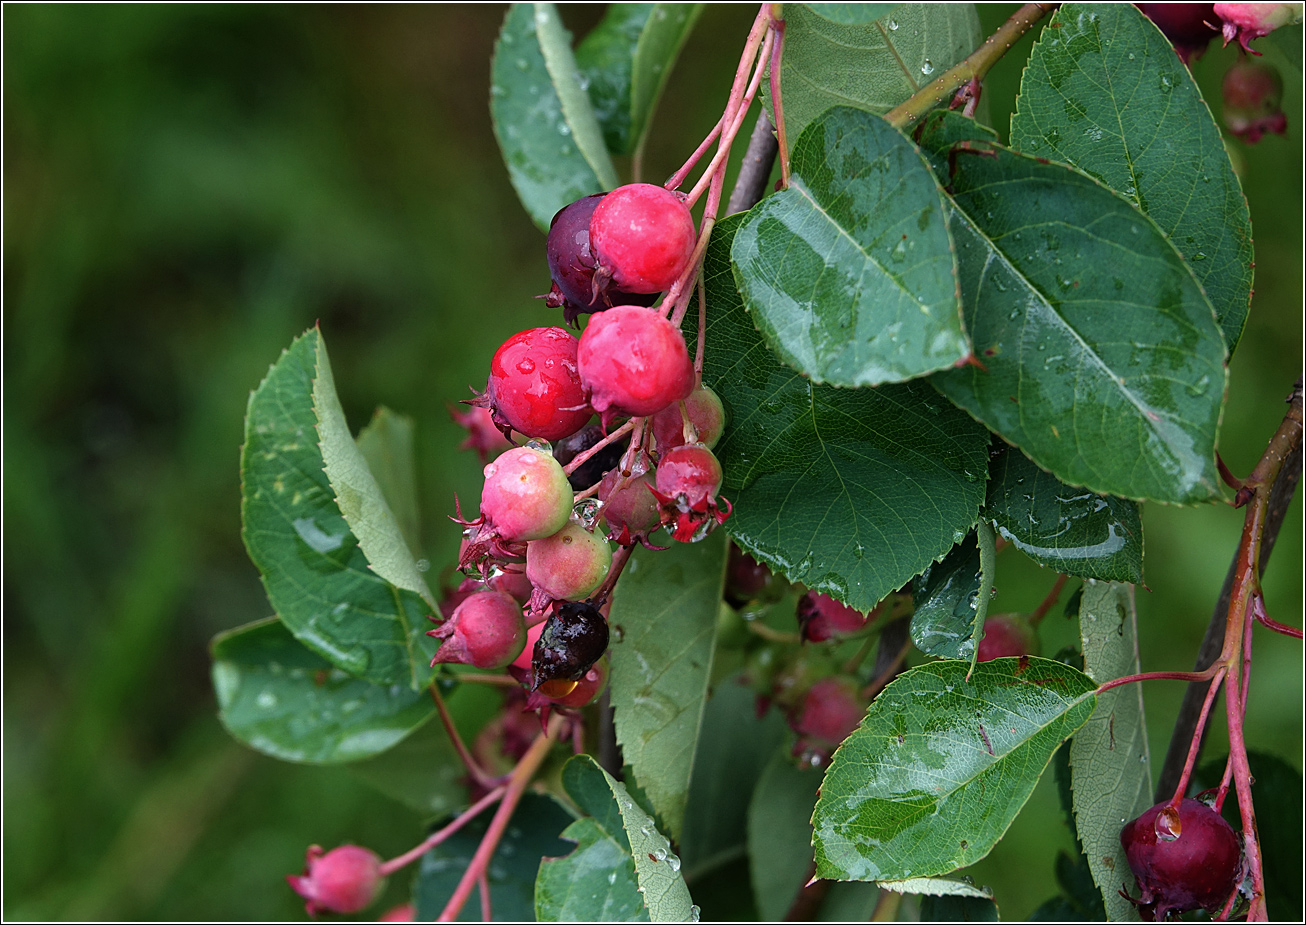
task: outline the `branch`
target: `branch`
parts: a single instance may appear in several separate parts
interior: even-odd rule
[[[737,179],[728,201],[726,213],[732,214],[749,209],[764,196],[778,150],[778,144],[769,118],[764,109],[759,114],[742,161]]]

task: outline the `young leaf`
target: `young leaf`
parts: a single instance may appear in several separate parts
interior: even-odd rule
[[[402,683],[417,691],[430,676],[429,662],[435,650],[434,641],[424,635],[430,608],[418,593],[393,586],[375,573],[336,504],[319,447],[313,398],[321,336],[314,328],[290,345],[249,400],[242,454],[242,533],[249,555],[260,572],[274,610],[298,640],[350,674],[375,684]]]
[[[724,533],[719,530],[697,545],[674,543],[671,549],[659,552],[640,549],[632,557],[616,589],[609,618],[614,634],[610,696],[614,711],[616,732],[626,763],[631,766],[656,811],[674,838],[679,841],[710,671],[719,603],[723,587],[727,546]]]
[[[629,155],[638,147],[648,129],[659,96],[681,48],[702,8],[702,4],[626,3],[611,5],[598,25],[585,38],[576,49],[576,60],[584,79],[608,148],[614,154]]]
[[[523,922],[533,920],[535,912],[535,882],[541,858],[566,854],[572,846],[558,836],[575,818],[553,797],[529,792],[524,794],[494,854],[486,868],[494,921]],[[447,903],[480,844],[494,811],[492,807],[423,855],[412,886],[417,921],[435,921]],[[474,897],[463,908],[456,921],[481,921],[479,904]]]
[[[1133,4],[1062,4],[1032,50],[1011,122],[1011,146],[1022,152],[1072,164],[1115,190],[1150,217],[1188,261],[1214,307],[1230,353],[1237,343],[1248,312],[1252,280],[1253,242],[1247,203],[1233,169],[1220,131],[1187,66],[1172,51],[1171,43]]]
[[[313,382],[313,404],[323,465],[340,511],[374,572],[394,586],[420,595],[434,612],[439,606],[422,577],[399,523],[369,466],[362,451],[351,435],[336,392],[327,350],[319,332],[316,337],[316,372]]]
[[[1101,694],[1092,716],[1071,742],[1069,758],[1076,829],[1111,921],[1136,915],[1132,904],[1118,894],[1121,884],[1130,880],[1128,863],[1119,839],[1121,828],[1153,804],[1150,761],[1140,684],[1119,687]],[[1080,609],[1080,626],[1086,673],[1098,684],[1140,671],[1132,587],[1111,583],[1094,583],[1085,586]]]
[[[797,767],[785,748],[775,752],[765,767],[753,793],[748,815],[748,854],[754,898],[761,921],[782,921],[810,876],[813,862],[811,818],[821,781],[819,769]]]
[[[412,556],[419,556],[421,551],[413,442],[414,425],[411,418],[379,406],[372,419],[359,433],[356,443],[368,467],[377,482]]]
[[[942,876],[986,856],[1024,804],[1056,748],[1087,720],[1095,705],[1094,684],[1086,675],[1059,663],[1039,658],[1004,658],[978,664],[967,682],[967,663],[955,660],[928,663],[903,673],[877,696],[861,725],[836,752],[825,777],[813,819],[818,876],[833,879],[884,880]]]
[[[1136,503],[1108,495],[1099,495],[1069,486],[1038,467],[1017,449],[1002,444],[990,460],[988,491],[982,516],[990,520],[999,533],[1032,559],[1070,576],[1110,581],[1139,582],[1142,577],[1142,525]]]
[[[435,711],[428,696],[403,684],[377,685],[351,677],[297,641],[280,620],[271,617],[218,635],[212,642],[212,677],[222,724],[236,738],[260,752],[282,760],[315,764],[332,764],[368,758],[394,746],[428,720]]]
[[[949,184],[957,210],[948,219],[957,248],[966,325],[982,367],[938,372],[932,380],[939,390],[1025,452],[1035,463],[1072,485],[1082,485],[1095,492],[1174,503],[1192,503],[1219,496],[1213,449],[1226,379],[1224,342],[1209,304],[1182,258],[1152,222],[1119,196],[1074,169],[1020,155],[995,145],[972,142],[969,150],[954,151]]]
[[[862,25],[872,23],[885,15],[899,5],[894,3],[809,3],[804,6],[819,16],[834,23],[848,25]]]
[[[911,620],[912,642],[925,654],[942,658],[970,660],[976,649],[976,604],[981,582],[979,550],[972,532],[943,558],[929,567],[912,583],[914,610]]]
[[[756,325],[783,361],[815,381],[844,386],[878,385],[952,367],[970,351],[962,330],[951,238],[946,225],[941,191],[925,160],[907,139],[877,116],[847,107],[836,107],[809,124],[793,148],[791,187],[764,199],[750,211],[735,235],[731,254],[737,284]]]
[[[948,550],[974,523],[983,498],[988,432],[917,382],[854,390],[814,384],[776,361],[744,310],[729,262],[732,239],[744,217],[733,215],[717,225],[707,251],[704,272],[709,306],[704,381],[721,396],[732,422],[716,451],[725,469],[725,494],[736,507],[725,528],[748,552],[773,569],[865,612]]]
[[[697,919],[698,907],[691,905],[689,893],[680,871],[680,861],[670,850],[670,843],[656,828],[653,821],[629,795],[624,786],[609,775],[587,755],[581,754],[571,759],[564,768],[563,783],[572,799],[589,814],[614,845],[633,857],[636,882],[648,920],[655,922],[679,922]],[[603,920],[599,915],[579,915],[580,920]]]
[[[496,44],[491,74],[491,112],[496,135],[514,187],[527,211],[540,229],[546,230],[557,211],[578,198],[616,186],[617,179],[589,98],[580,84],[579,73],[567,34],[552,3],[516,3],[510,8]]]
[[[898,105],[977,48],[984,41],[974,3],[902,3],[874,21],[851,24],[831,20],[829,9],[819,13],[797,3],[784,5],[786,28],[781,77],[781,90],[787,137],[792,147],[805,127],[830,107],[850,105],[880,115]]]

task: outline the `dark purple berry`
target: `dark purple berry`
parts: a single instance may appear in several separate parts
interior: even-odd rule
[[[1171,42],[1179,56],[1186,63],[1201,56],[1211,40],[1220,34],[1220,18],[1214,13],[1214,3],[1138,3],[1139,10],[1153,22]]]
[[[626,437],[609,444],[587,459],[567,477],[575,492],[584,491],[601,481],[605,474],[619,463],[630,440]],[[567,466],[577,456],[600,442],[605,435],[601,426],[593,424],[583,428],[575,434],[553,444],[553,455],[560,465]]]
[[[616,304],[651,305],[657,294],[634,294],[613,288],[604,277],[596,288],[594,277],[596,263],[591,251],[589,228],[593,212],[606,194],[594,194],[567,205],[554,216],[547,239],[546,252],[554,289],[544,298],[550,307],[563,306],[566,323],[574,323],[580,314],[602,311]]]
[[[566,602],[558,605],[547,621],[535,645],[532,659],[533,681],[536,688],[547,682],[556,680],[579,681],[607,650],[609,639],[609,629],[606,621],[597,608],[585,602]]]
[[[1124,827],[1121,833],[1121,842],[1141,893],[1138,903],[1145,918],[1150,913],[1156,921],[1163,921],[1169,913],[1203,909],[1211,911],[1221,908],[1237,886],[1241,870],[1241,850],[1238,837],[1230,826],[1217,812],[1198,800],[1183,799],[1176,812],[1169,801],[1155,805]]]

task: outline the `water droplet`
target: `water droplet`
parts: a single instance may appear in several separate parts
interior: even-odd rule
[[[927,58],[922,64],[920,70],[923,75],[929,75],[933,73],[934,69],[932,62]]]
[[[1195,262],[1200,261],[1207,259],[1207,255],[1200,251],[1192,255],[1191,260]]]
[[[667,864],[673,872],[679,872],[681,865],[680,859],[674,855],[670,855],[667,859]]]
[[[667,859],[668,855],[667,851],[662,848],[657,848],[652,853],[654,859],[659,862],[665,861]]]
[[[699,923],[701,916],[701,909],[697,904],[691,906],[690,915],[690,921],[693,923]]]
[[[896,20],[890,19],[887,24],[890,31],[898,31],[899,25]]]
[[[431,565],[429,559],[422,558],[415,561],[415,566],[418,571],[422,573],[429,571]]]
[[[526,58],[519,58],[514,62],[517,69],[524,72],[530,69],[530,64]]]
[[[257,705],[263,709],[271,709],[277,705],[278,699],[275,694],[269,691],[263,691],[257,696],[256,701]]]

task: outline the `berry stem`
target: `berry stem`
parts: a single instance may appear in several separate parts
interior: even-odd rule
[[[802,641],[799,634],[783,632],[767,625],[752,621],[744,623],[750,632],[768,641],[785,644],[798,645]]]
[[[631,419],[606,436],[593,446],[575,456],[563,469],[565,474],[570,475],[585,462],[597,453],[630,432],[634,428],[636,419]]]
[[[448,922],[456,919],[476,885],[485,874],[489,863],[524,791],[558,737],[565,719],[555,715],[550,721],[547,729],[536,738],[512,772],[498,808],[481,842],[448,902],[436,921]]]
[[[781,168],[781,188],[788,188],[790,181],[790,165],[783,111],[781,88],[781,68],[785,28],[785,21],[777,16],[780,4],[771,4],[775,37],[771,50],[769,66],[769,80],[775,119],[776,136]]]
[[[1094,691],[1098,695],[1115,688],[1131,683],[1154,680],[1209,681],[1223,665],[1218,662],[1202,672],[1185,672],[1175,671],[1149,672],[1125,676],[1105,682]]]
[[[1303,631],[1298,628],[1281,624],[1269,617],[1265,609],[1263,596],[1259,588],[1252,598],[1253,615],[1255,620],[1275,632],[1298,639],[1303,639]]]
[[[1040,605],[1030,614],[1029,621],[1030,626],[1036,626],[1056,603],[1059,598],[1064,586],[1068,579],[1068,575],[1060,574],[1056,579],[1051,590]]]
[[[1242,490],[1243,482],[1231,473],[1218,451],[1216,455],[1217,468],[1220,476],[1227,486],[1236,491]]]
[[[698,292],[698,303],[699,307],[697,340],[694,367],[697,387],[702,385],[702,373],[705,349],[706,310],[705,285],[700,275],[697,286]]]
[[[1210,686],[1198,721],[1198,732],[1193,738],[1186,762],[1172,802],[1176,807],[1182,799],[1187,790],[1191,773],[1195,764],[1201,741],[1201,733],[1205,728],[1210,709],[1214,701],[1225,672],[1222,667],[1217,673]]]
[[[481,922],[493,922],[491,896],[488,881],[487,870],[482,870],[477,882],[480,899],[481,911]]]
[[[436,684],[432,683],[429,688],[441,720],[450,739],[469,774],[475,783],[486,789],[494,788],[502,783],[501,779],[490,776],[481,768],[465,745],[450,715]]]
[[[457,681],[461,683],[475,683],[509,687],[518,686],[518,682],[505,675],[500,674],[470,673],[460,673],[455,676]]]
[[[669,190],[674,190],[682,184],[691,170],[720,134],[725,121],[724,113],[712,130],[681,168],[674,173],[665,183],[664,187]]]
[[[382,864],[379,869],[381,877],[386,877],[421,857],[427,851],[445,841],[489,806],[500,799],[508,789],[505,785],[500,785],[492,790],[457,816],[447,825],[441,828],[415,847]]]
[[[900,129],[911,125],[936,107],[949,101],[958,89],[973,80],[982,80],[987,73],[1024,34],[1059,4],[1053,3],[1031,3],[1023,6],[1014,14],[972,54],[884,116],[886,120]]]

